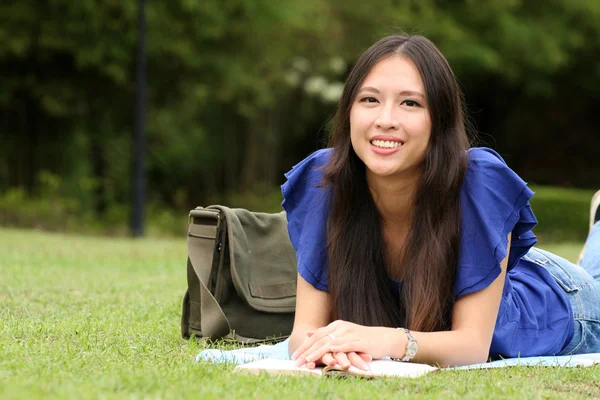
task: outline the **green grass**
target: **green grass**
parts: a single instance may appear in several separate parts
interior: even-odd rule
[[[179,333],[180,303],[185,287],[186,240],[149,239],[139,240],[73,236],[0,228],[0,398],[189,398],[212,399],[251,398],[261,399],[330,398],[391,398],[401,395],[410,398],[492,398],[501,397],[528,398],[600,397],[600,367],[571,369],[532,367],[509,368],[491,371],[445,371],[416,379],[385,379],[372,381],[307,378],[233,375],[230,365],[196,364],[192,361],[205,344],[181,340]],[[545,247],[571,259],[576,258],[580,244],[545,245]]]

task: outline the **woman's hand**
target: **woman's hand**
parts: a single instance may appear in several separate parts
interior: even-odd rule
[[[315,362],[307,363],[307,367],[312,369],[316,367],[316,365],[321,364],[327,366],[333,366],[338,365],[344,369],[349,369],[353,365],[358,368],[364,370],[368,369],[367,363],[372,361],[372,357],[366,354],[353,352],[347,353],[337,352],[339,353],[325,353],[321,358],[320,362]],[[306,335],[310,338],[317,331],[309,331]]]
[[[306,364],[310,367],[320,361],[328,366],[331,359],[326,354],[330,354],[340,366],[348,368],[352,364],[362,369],[363,356],[367,356],[373,359],[382,358],[388,355],[389,338],[386,337],[389,329],[380,327],[369,327],[339,320],[308,334],[309,338],[292,353],[292,359],[296,361],[296,365],[300,366]]]
[[[346,353],[337,352],[339,353],[326,353],[316,362],[307,363],[306,366],[311,369],[321,364],[327,366],[333,366],[338,365],[344,369],[348,369],[353,366],[366,371],[368,368],[367,363],[373,360],[369,355],[354,352]]]

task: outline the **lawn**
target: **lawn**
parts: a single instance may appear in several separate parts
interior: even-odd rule
[[[492,371],[444,371],[413,380],[407,379],[374,381],[234,375],[229,365],[194,364],[194,358],[204,344],[182,340],[179,333],[180,304],[185,287],[186,240],[160,239],[131,240],[127,239],[72,236],[0,228],[0,398],[190,398],[213,399],[248,398],[390,398],[401,395],[411,398],[492,398],[501,397],[528,398],[600,397],[600,367],[573,369],[535,368],[509,368]],[[580,244],[546,245],[545,248],[571,259],[576,259]]]

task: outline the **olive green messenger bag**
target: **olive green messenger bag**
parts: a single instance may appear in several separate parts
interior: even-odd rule
[[[189,213],[187,276],[188,288],[183,301],[181,328],[183,337],[207,338],[213,341],[219,339],[232,340],[241,343],[255,343],[281,340],[289,336],[292,330],[295,306],[297,273],[295,251],[289,239],[285,212],[273,214],[252,212],[244,209],[234,209],[223,206],[210,206],[205,208],[199,207]]]

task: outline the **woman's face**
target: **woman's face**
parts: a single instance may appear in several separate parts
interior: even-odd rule
[[[431,123],[423,83],[416,67],[410,59],[399,55],[395,55],[384,59],[375,65],[365,79],[354,100],[350,113],[350,130],[353,149],[366,166],[368,180],[378,177],[390,177],[409,178],[419,175],[420,166],[425,157],[431,133]]]

